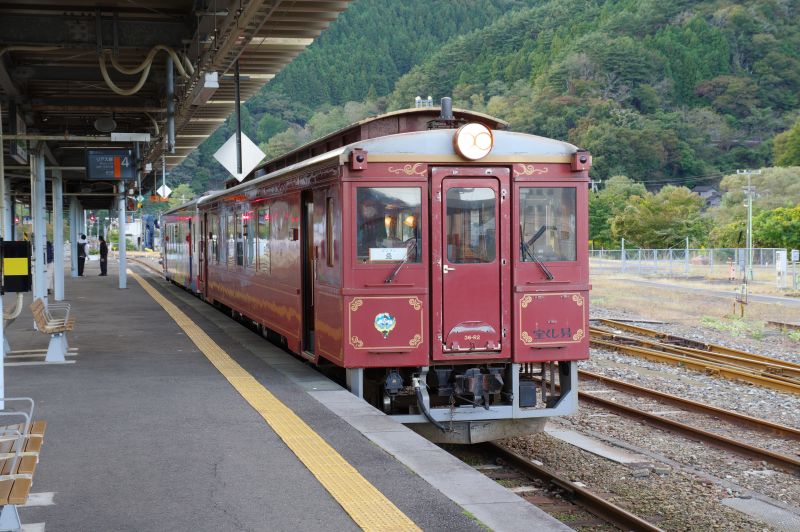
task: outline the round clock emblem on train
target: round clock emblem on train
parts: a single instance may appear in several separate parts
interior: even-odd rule
[[[375,328],[381,333],[383,334],[384,338],[387,338],[389,333],[395,328],[396,324],[396,318],[388,313],[380,313],[375,317],[374,324]]]
[[[483,124],[475,123],[469,123],[459,128],[456,132],[453,138],[453,143],[455,151],[464,158],[471,160],[477,160],[483,158],[492,151],[494,139],[491,130]]]

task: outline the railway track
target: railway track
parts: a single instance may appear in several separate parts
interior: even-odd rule
[[[565,498],[603,520],[623,530],[652,531],[662,531],[659,527],[633,514],[591,491],[572,482],[549,469],[535,463],[529,459],[506,446],[495,442],[481,444],[488,453],[501,458],[503,462],[510,464],[525,477],[555,486],[561,490]]]
[[[777,453],[745,442],[677,421],[605,398],[590,392],[580,391],[579,400],[625,416],[638,419],[649,424],[692,439],[708,443],[722,449],[750,458],[770,463],[794,475],[800,475],[800,458]],[[678,404],[690,411],[706,413],[721,417],[725,417],[735,424],[744,424],[757,429],[779,434],[783,437],[800,440],[800,431],[793,428],[724,410],[700,403],[640,387],[589,372],[580,371],[582,377],[601,381],[609,385],[635,395],[647,395]]]
[[[794,323],[789,323],[774,321],[767,321],[767,324],[779,328],[784,331],[788,330],[789,331],[800,331],[800,324]]]
[[[686,409],[690,411],[714,416],[736,425],[750,428],[784,438],[800,441],[800,430],[792,427],[742,414],[655,390],[628,383],[599,374],[579,369],[579,375],[582,379],[595,381],[620,391],[639,396],[645,396]]]
[[[730,379],[743,381],[781,391],[800,394],[800,365],[785,361],[713,344],[708,344],[666,334],[630,324],[617,322],[610,320],[598,320],[604,325],[656,339],[652,340],[623,335],[596,327],[590,327],[590,340],[593,345],[623,352],[635,356],[655,361],[684,366]]]

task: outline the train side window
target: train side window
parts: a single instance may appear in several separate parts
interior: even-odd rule
[[[325,223],[326,245],[326,263],[328,267],[333,267],[334,265],[333,226],[334,198],[328,196],[326,199]]]
[[[271,264],[270,257],[270,207],[265,207],[257,211],[258,225],[258,270],[261,271],[269,272]]]
[[[356,200],[357,208],[356,222],[357,234],[357,258],[359,263],[374,264],[405,261],[411,263],[421,262],[422,234],[420,229],[421,207],[421,189],[414,187],[358,187]]]
[[[576,189],[572,187],[521,187],[519,205],[520,219],[520,255],[523,262],[533,262],[537,259],[548,262],[576,261]]]
[[[244,266],[244,243],[243,239],[244,233],[244,227],[243,214],[241,210],[237,209],[235,216],[235,238],[236,266]]]
[[[209,215],[209,232],[208,237],[210,249],[209,254],[209,261],[213,258],[214,262],[219,264],[219,244],[218,240],[219,234],[219,218],[215,215]]]
[[[232,266],[235,262],[235,232],[234,215],[232,211],[226,215],[226,240],[227,244],[226,248],[226,263]]]
[[[255,211],[248,211],[243,214],[244,232],[244,238],[246,247],[245,252],[245,263],[247,267],[254,267],[256,259],[256,227]]]

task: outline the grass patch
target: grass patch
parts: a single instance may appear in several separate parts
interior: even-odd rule
[[[492,529],[480,521],[475,515],[470,512],[466,510],[463,510],[462,513],[471,520],[478,524],[480,527],[487,531],[491,532]]]
[[[787,337],[791,340],[800,342],[800,331],[790,331],[787,333]]]
[[[736,316],[728,316],[721,319],[710,316],[703,316],[700,320],[701,325],[723,332],[727,332],[736,337],[748,336],[755,339],[761,339],[764,335],[764,326],[763,322],[757,321],[749,321]]]

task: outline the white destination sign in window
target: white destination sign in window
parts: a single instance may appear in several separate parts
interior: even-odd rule
[[[382,261],[401,261],[405,259],[408,250],[404,247],[398,248],[369,248],[369,257],[371,262]]]

